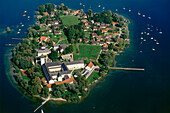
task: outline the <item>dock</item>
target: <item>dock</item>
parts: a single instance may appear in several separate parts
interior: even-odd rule
[[[12,40],[23,40],[23,38],[12,38]]]
[[[49,100],[51,96],[50,94],[47,99],[43,102],[42,102],[40,106],[39,106],[33,111],[35,112],[40,108],[48,101],[49,101]]]
[[[5,44],[5,46],[16,46],[18,44]]]
[[[145,69],[143,68],[129,68],[117,67],[108,67],[109,69],[118,70],[133,71],[145,71]]]

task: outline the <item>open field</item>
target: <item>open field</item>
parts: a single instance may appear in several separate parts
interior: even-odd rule
[[[80,21],[79,22],[78,17],[74,16],[65,16],[61,17],[63,24],[67,26],[72,25],[77,25]]]
[[[96,80],[100,77],[99,74],[100,73],[96,71],[92,71],[94,72],[86,79],[90,82],[88,83],[91,83]]]
[[[78,46],[79,48],[79,54],[76,53],[78,49],[77,46],[73,45],[75,46],[73,46],[74,50],[74,60],[85,59],[96,59],[101,49],[101,46],[91,45],[80,45]]]

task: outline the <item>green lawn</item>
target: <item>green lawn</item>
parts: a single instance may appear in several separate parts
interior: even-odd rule
[[[101,49],[101,46],[91,45],[85,45],[81,44],[83,45],[79,45],[79,54],[78,56],[76,52],[75,54],[76,51],[75,50],[76,49],[74,45],[73,48],[74,46],[74,56],[74,60],[78,60],[84,58],[89,58],[87,59],[93,58],[91,59],[96,59]]]
[[[62,17],[61,17],[63,24],[67,26],[74,25],[78,25],[78,24],[80,21],[79,22],[78,17],[74,16],[64,16]]]
[[[96,71],[92,71],[94,72],[86,79],[90,82],[88,83],[91,83],[96,80],[100,77],[99,74],[100,73]]]

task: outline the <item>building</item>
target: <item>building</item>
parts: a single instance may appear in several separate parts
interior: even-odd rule
[[[37,49],[36,51],[38,52],[38,56],[44,55],[45,56],[51,53],[51,50],[47,48],[43,49]]]
[[[89,70],[89,71],[93,69],[94,65],[91,61],[86,67],[85,69]]]
[[[81,61],[75,61],[62,63],[59,61],[49,63],[45,63],[43,66],[42,64],[42,67],[45,77],[47,85],[48,84],[52,84],[58,82],[60,82],[64,80],[68,79],[72,77],[70,70],[72,70],[84,68],[84,61],[80,60]]]

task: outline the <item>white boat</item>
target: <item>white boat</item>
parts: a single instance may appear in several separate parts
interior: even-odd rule
[[[150,30],[150,28],[146,28],[149,30]]]
[[[147,39],[142,40],[145,42],[146,40]]]
[[[156,44],[159,45],[158,41]]]
[[[139,13],[138,11],[138,15],[141,15],[140,11]]]
[[[155,38],[154,41],[157,41]]]
[[[159,33],[160,34],[162,34],[161,30]]]
[[[123,8],[124,11],[126,8]]]
[[[153,37],[150,38],[153,40]]]
[[[145,15],[141,15],[144,17],[145,17]]]
[[[82,5],[82,3],[79,4]]]
[[[152,47],[152,51],[155,51],[154,47],[153,49]]]
[[[101,5],[98,5],[98,7],[101,7]]]
[[[131,12],[131,9],[129,9],[129,12]]]
[[[140,38],[143,40],[143,37]]]
[[[102,8],[105,9],[105,7]]]
[[[118,11],[118,9],[115,10]]]
[[[151,17],[148,17],[148,19],[151,19]]]
[[[25,14],[27,11],[24,11]]]
[[[147,33],[147,35],[150,35],[150,33]]]
[[[143,32],[140,33],[143,34]]]

